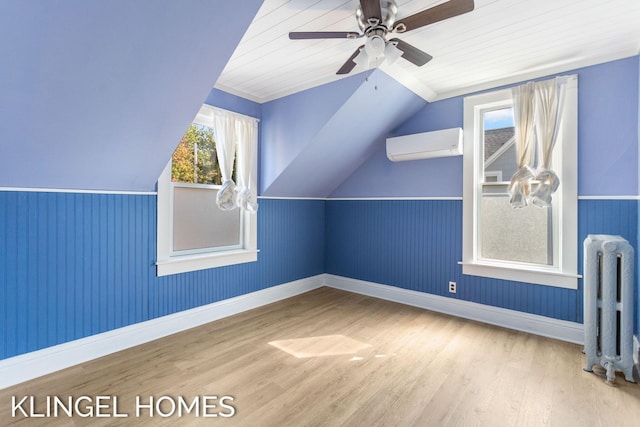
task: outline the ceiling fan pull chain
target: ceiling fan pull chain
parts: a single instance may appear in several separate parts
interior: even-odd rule
[[[375,73],[375,75],[374,80],[375,78],[374,85],[374,91],[377,91],[378,89],[378,73]],[[376,69],[379,65],[379,58],[375,58],[375,67]]]

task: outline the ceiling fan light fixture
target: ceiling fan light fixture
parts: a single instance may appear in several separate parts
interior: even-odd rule
[[[423,27],[473,11],[475,7],[475,0],[446,0],[439,4],[405,17],[396,23],[397,5],[397,0],[359,0],[360,4],[356,11],[356,19],[361,32],[345,31],[330,31],[290,32],[288,37],[292,40],[323,39],[352,39],[366,37],[365,43],[355,50],[345,63],[339,68],[336,74],[341,75],[350,73],[358,64],[363,68],[376,67],[385,60],[391,65],[400,57],[419,67],[424,65],[432,59],[431,55],[400,39],[396,38],[387,41],[387,36],[391,33],[403,33]]]
[[[369,62],[370,62],[369,56],[366,51],[363,47],[361,50],[360,48],[360,52],[353,60],[357,65],[361,67],[366,68],[369,66]]]
[[[379,57],[384,55],[385,51],[386,42],[380,35],[374,35],[367,38],[364,49],[370,58],[374,58]]]
[[[384,52],[385,60],[386,60],[388,64],[392,64],[399,58],[403,55],[403,51],[400,50],[394,43],[390,42],[389,41],[386,45]]]

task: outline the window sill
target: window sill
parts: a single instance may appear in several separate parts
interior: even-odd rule
[[[162,276],[212,268],[257,261],[258,250],[241,250],[234,250],[214,253],[174,256],[168,259],[160,260],[156,262],[158,277]]]
[[[459,263],[463,268],[463,274],[484,277],[515,281],[569,289],[578,289],[578,280],[581,276],[577,274],[562,272],[554,269],[534,268],[529,267],[476,261],[460,261]]]

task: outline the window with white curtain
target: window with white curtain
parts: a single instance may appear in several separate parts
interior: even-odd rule
[[[463,252],[463,274],[487,277],[575,289],[577,285],[577,137],[577,76],[568,76],[551,83],[531,83],[512,90],[502,90],[466,97],[464,103]],[[562,104],[558,113],[543,101],[536,100],[534,93],[540,88],[542,97],[548,95],[544,88],[556,84],[562,88]],[[549,133],[546,127],[550,114],[559,118]],[[525,91],[532,96],[520,98],[518,91]],[[538,120],[539,128],[534,126],[534,119],[540,119],[539,114],[548,120]]]
[[[256,236],[257,232],[256,212],[258,208],[256,193],[258,120],[204,104],[181,140],[158,181],[158,227],[157,272],[159,276],[253,261],[257,260]]]

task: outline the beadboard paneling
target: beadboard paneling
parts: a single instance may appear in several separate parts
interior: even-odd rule
[[[5,314],[2,330],[4,337],[0,354],[2,358],[27,352],[134,323],[147,319],[146,288],[152,273],[150,256],[155,249],[150,238],[149,228],[155,225],[155,197],[139,195],[89,194],[18,192],[0,192],[0,271],[0,279],[4,293],[2,307]]]
[[[582,295],[581,282],[578,291],[524,283],[462,275],[458,262],[462,256],[462,201],[450,200],[397,200],[375,201],[335,200],[327,202],[326,214],[327,220],[326,272],[332,274],[438,295],[536,314],[568,321],[582,322]],[[588,233],[620,234],[636,246],[637,240],[637,202],[632,200],[580,200],[579,205],[579,246]],[[450,294],[447,289],[448,281],[457,281],[457,294]],[[579,268],[581,272],[582,252],[580,248]]]
[[[258,215],[258,245],[260,252],[258,262],[158,278],[155,274],[156,216],[156,196],[150,195],[97,194],[4,191],[0,196],[0,359],[21,354],[239,295],[322,273],[324,269],[324,201],[261,200]]]
[[[150,319],[325,272],[348,277],[576,322],[582,322],[582,289],[570,290],[461,275],[459,262],[461,251],[462,202],[455,200],[380,200],[362,201],[282,200],[260,199],[258,242],[260,251],[258,262],[159,278],[155,277],[155,195],[0,192],[0,359],[17,355]],[[632,200],[580,200],[579,205],[579,246],[588,233],[620,234],[636,246],[638,201]],[[449,280],[458,282],[458,294],[449,294],[445,288]]]
[[[580,200],[579,204],[578,235],[580,239],[579,264],[582,272],[583,257],[582,244],[588,234],[604,234],[619,235],[628,240],[638,254],[638,202],[635,200]],[[583,301],[581,293],[578,303],[579,322],[582,322]],[[637,291],[638,288],[638,277],[639,273],[636,260],[634,280],[634,286]],[[640,306],[636,303],[635,310],[636,317]],[[640,333],[640,327],[634,331],[636,334]]]
[[[272,286],[323,273],[324,267],[323,251],[324,247],[324,202],[317,200],[287,200],[261,199],[258,214],[258,262],[224,267],[157,278],[155,285],[149,291],[150,317],[156,317],[252,292]]]

